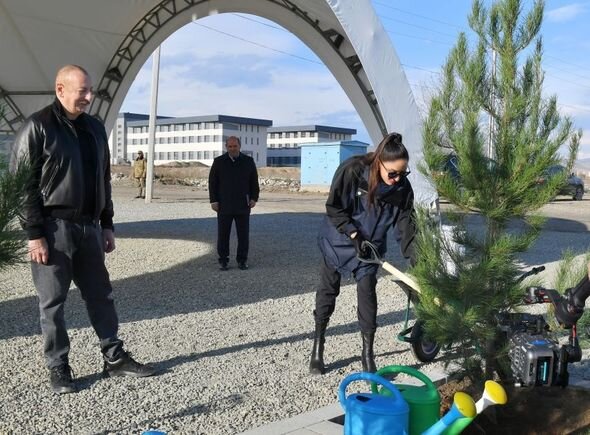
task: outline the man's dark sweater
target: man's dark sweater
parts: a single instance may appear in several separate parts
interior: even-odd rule
[[[85,128],[83,122],[79,118],[73,122],[78,138],[80,148],[80,154],[83,166],[84,182],[84,198],[82,210],[83,216],[94,216],[96,205],[96,174],[97,166],[95,145],[93,137]]]

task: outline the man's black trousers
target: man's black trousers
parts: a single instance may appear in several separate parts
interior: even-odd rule
[[[227,262],[230,254],[229,249],[232,224],[235,221],[238,242],[236,259],[238,263],[246,262],[248,257],[249,243],[249,220],[250,216],[249,212],[244,214],[218,214],[218,237],[217,246],[219,258],[219,262]]]
[[[320,284],[316,294],[316,307],[314,312],[315,322],[327,322],[334,311],[335,307],[336,299],[340,292],[341,277],[340,273],[328,266],[323,258],[320,273]],[[361,278],[357,283],[357,312],[360,328],[363,333],[374,333],[377,327],[376,316],[377,318],[376,274],[370,273]]]
[[[118,320],[114,304],[109,276],[104,263],[104,250],[101,230],[96,223],[90,220],[76,223],[60,219],[46,218],[44,224],[45,236],[48,244],[49,258],[47,265],[32,263],[32,275],[39,299],[41,328],[44,340],[44,349],[47,367],[54,368],[68,362],[68,355],[70,347],[64,316],[64,306],[72,280],[79,289],[86,305],[91,324],[100,340],[102,353],[109,359],[114,358],[124,344],[117,338]]]

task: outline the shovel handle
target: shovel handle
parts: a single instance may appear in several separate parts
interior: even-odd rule
[[[383,268],[397,279],[407,285],[419,294],[421,293],[417,283],[408,275],[402,272],[391,264],[387,262],[383,262],[382,265]]]

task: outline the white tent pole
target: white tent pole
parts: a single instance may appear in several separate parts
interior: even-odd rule
[[[155,50],[153,54],[152,76],[151,91],[150,116],[149,114],[148,139],[147,166],[146,187],[145,203],[151,203],[153,195],[154,162],[155,158],[155,133],[157,110],[158,89],[160,60],[160,45]]]

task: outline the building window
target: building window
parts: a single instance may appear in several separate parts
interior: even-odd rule
[[[270,138],[273,139],[275,138],[275,133],[270,133]]]
[[[257,163],[259,159],[259,154],[260,153],[256,152],[256,159]]]
[[[174,160],[178,160],[179,158],[179,154],[178,152],[174,152],[173,154],[174,158]]]
[[[204,151],[204,157],[205,159],[209,159],[211,158],[210,156],[211,152],[209,151]]]
[[[255,126],[257,127],[256,130],[258,134],[260,131],[260,126]]]
[[[315,137],[315,132],[309,132],[309,137]]]
[[[213,154],[213,158],[215,158],[219,156],[220,154],[220,152],[218,151],[214,151]]]
[[[187,158],[187,152],[182,152],[181,156],[182,160],[186,160]]]
[[[270,144],[270,148],[274,149],[275,148],[275,144]]]
[[[197,159],[199,159],[199,160],[203,158],[203,154],[202,151],[197,151]]]
[[[259,141],[259,137],[256,138],[257,145],[260,145]]]
[[[205,135],[203,141],[205,142],[209,142],[210,140],[210,135]]]
[[[286,132],[285,134],[285,138],[290,138],[291,136],[290,132]]]
[[[180,143],[180,137],[176,136],[178,137],[174,137],[174,143]]]

